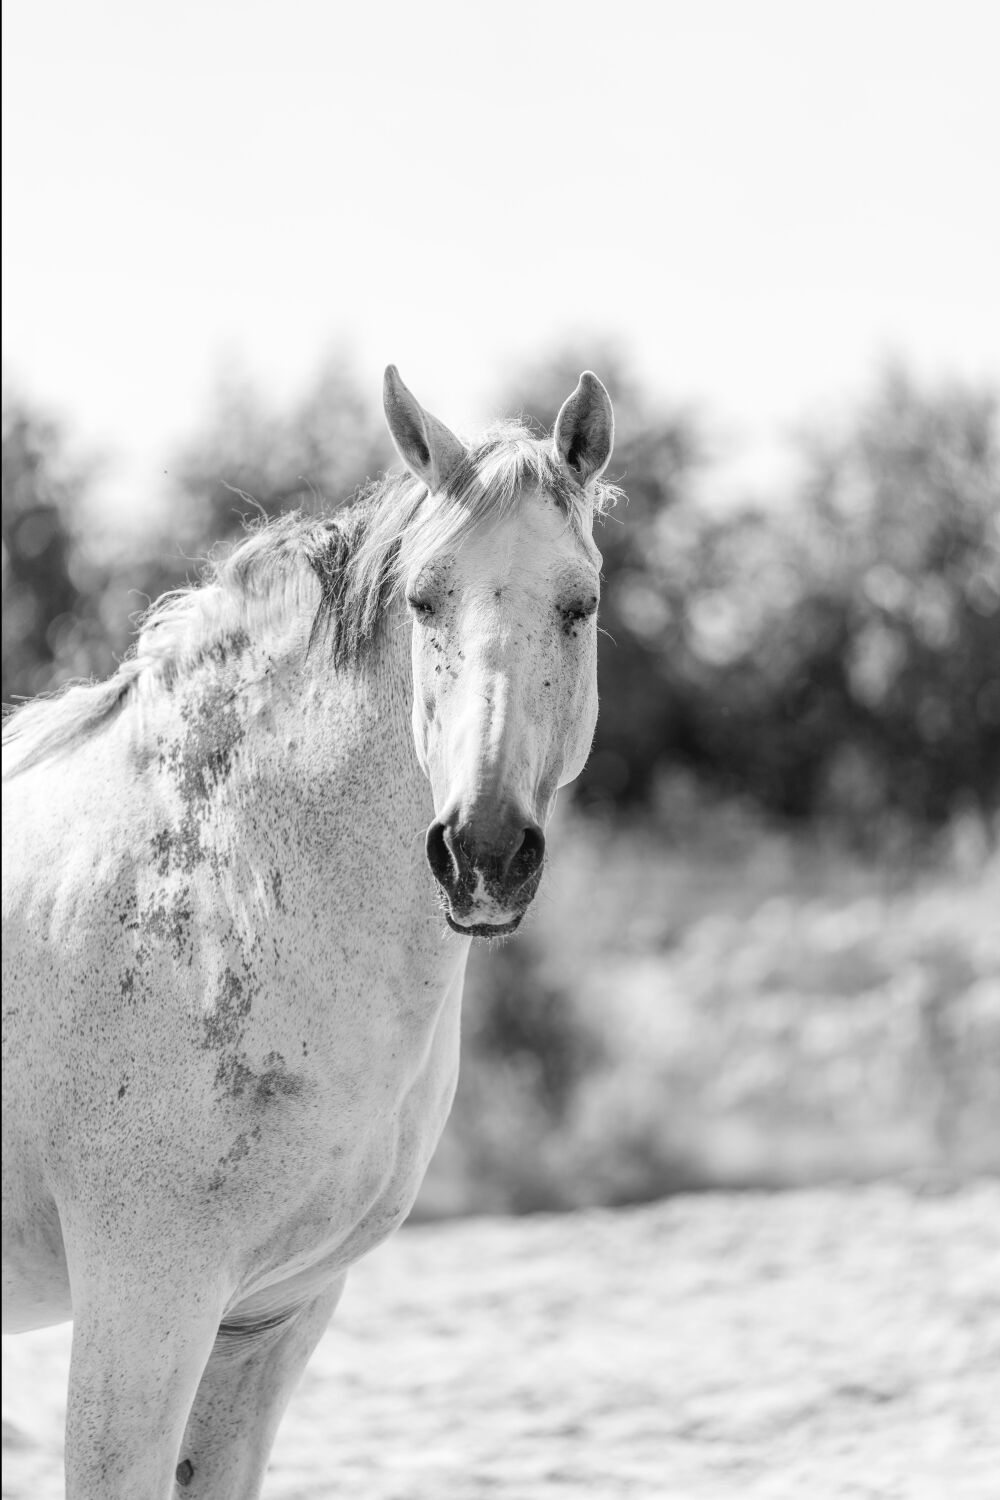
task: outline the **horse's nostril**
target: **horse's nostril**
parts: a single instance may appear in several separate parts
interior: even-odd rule
[[[510,870],[511,876],[519,883],[525,882],[537,872],[543,862],[545,847],[545,838],[541,829],[536,825],[530,825],[523,830],[522,840],[511,861]]]
[[[444,826],[436,820],[428,828],[425,845],[427,861],[436,880],[447,889],[453,884],[455,875],[453,862],[446,838]]]
[[[467,820],[456,827],[436,820],[428,827],[425,843],[426,857],[433,876],[453,901],[470,897],[478,879],[483,880],[495,899],[511,898],[539,873],[544,858],[545,842],[543,831],[537,825],[519,826],[520,818],[506,820],[504,827],[476,831],[476,825]]]

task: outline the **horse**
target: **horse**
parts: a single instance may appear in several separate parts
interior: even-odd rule
[[[20,707],[5,725],[4,938],[3,1292],[5,1332],[73,1320],[64,1463],[70,1500],[159,1500],[177,1494],[239,1500],[258,1495],[280,1415],[338,1301],[348,1268],[406,1218],[446,1120],[457,1081],[461,992],[470,944],[514,933],[540,885],[548,820],[558,791],[584,767],[596,722],[596,620],[601,562],[592,527],[618,492],[602,478],[613,447],[613,412],[605,387],[588,371],[561,408],[550,440],[508,421],[468,446],[419,404],[391,365],[384,377],[384,415],[402,466],[324,517],[284,516],[253,529],[197,586],[163,597],[146,616],[133,649],[110,679]]]

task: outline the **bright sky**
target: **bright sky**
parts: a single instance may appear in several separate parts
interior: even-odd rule
[[[454,427],[473,430],[487,416],[487,394],[518,359],[536,360],[560,340],[610,336],[633,353],[652,390],[673,401],[702,402],[736,446],[740,478],[765,478],[785,430],[866,385],[877,362],[895,353],[925,372],[1000,377],[1000,6],[993,0],[684,0],[534,0],[349,3],[322,0],[4,0],[4,374],[13,384],[64,415],[81,441],[120,455],[115,499],[151,505],[173,442],[196,427],[222,365],[243,364],[276,399],[292,400],[330,349],[347,344],[376,396],[384,363],[393,360],[421,399]]]

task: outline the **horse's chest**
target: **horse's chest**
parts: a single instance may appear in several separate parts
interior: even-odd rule
[[[334,1166],[326,1186],[325,1201],[334,1211],[328,1222],[336,1258],[347,1266],[392,1233],[410,1212],[443,1128],[454,1088],[444,1086],[431,1097],[407,1098],[396,1116],[372,1132],[350,1172],[343,1176]]]
[[[454,1090],[455,1069],[440,1066],[428,1069],[394,1103],[392,1108],[379,1111],[373,1105],[369,1120],[346,1127],[342,1134],[332,1139],[324,1192],[336,1220],[351,1225],[352,1235],[377,1234],[384,1227],[390,1228],[408,1212],[446,1121]]]
[[[259,1284],[321,1267],[326,1275],[344,1269],[393,1231],[409,1212],[448,1115],[457,1078],[458,1050],[457,1014],[447,1006],[433,1027],[399,1032],[384,1047],[364,1049],[354,1061],[344,1057],[321,1058],[297,1074],[300,1086],[296,1092],[253,1094],[251,1114],[231,1122],[227,1142],[208,1178],[208,1195],[245,1203],[248,1223],[267,1227],[248,1258],[243,1285],[250,1291]]]

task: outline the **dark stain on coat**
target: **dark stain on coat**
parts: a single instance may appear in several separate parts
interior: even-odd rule
[[[238,1045],[242,1040],[245,1022],[252,1008],[253,995],[250,985],[227,965],[217,987],[214,1004],[210,1013],[203,1017],[204,1038],[203,1045],[207,1048],[224,1048],[230,1045]]]
[[[181,702],[179,712],[183,727],[179,735],[160,749],[159,768],[173,780],[182,807],[178,823],[158,831],[151,840],[154,863],[161,876],[177,870],[189,874],[200,862],[214,862],[213,852],[206,847],[202,834],[215,792],[231,775],[234,757],[246,734],[246,723],[236,704],[236,689],[225,680],[212,680]],[[222,641],[213,648],[213,654],[220,665],[226,660],[233,642]]]
[[[217,1191],[225,1185],[227,1169],[232,1168],[249,1155],[252,1143],[259,1140],[261,1136],[261,1128],[259,1124],[248,1131],[239,1132],[229,1149],[218,1161],[216,1168],[207,1182],[210,1191]]]
[[[284,1057],[276,1051],[268,1054],[260,1071],[250,1066],[245,1051],[226,1052],[219,1060],[215,1075],[215,1085],[233,1099],[246,1099],[253,1107],[264,1108],[277,1099],[299,1096],[303,1089],[303,1079],[297,1075],[289,1072]]]
[[[186,887],[170,897],[148,905],[143,915],[142,926],[145,933],[169,946],[174,960],[180,960],[189,946],[189,931],[193,913],[190,903],[190,890]]]
[[[228,965],[218,983],[213,1009],[202,1018],[202,1048],[218,1053],[214,1081],[219,1092],[230,1099],[246,1101],[256,1108],[265,1108],[275,1101],[299,1095],[303,1088],[303,1079],[288,1070],[284,1057],[274,1050],[263,1059],[263,1065],[254,1066],[244,1044],[246,1026],[259,985],[246,974],[243,978]]]

